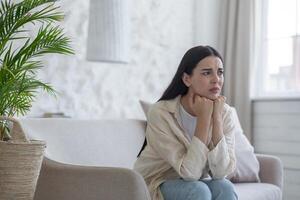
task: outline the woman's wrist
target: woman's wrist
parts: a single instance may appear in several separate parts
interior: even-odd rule
[[[203,143],[207,145],[208,134],[210,123],[210,119],[202,118],[204,119],[198,118],[197,119],[197,124],[195,132],[195,136],[199,138]]]
[[[222,139],[223,135],[222,126],[223,128],[223,123],[222,116],[220,115],[217,115],[213,116],[213,127],[212,140],[214,145],[216,146],[221,139]]]
[[[213,118],[212,116],[213,120],[213,122],[222,122],[222,115],[220,114],[213,114]]]

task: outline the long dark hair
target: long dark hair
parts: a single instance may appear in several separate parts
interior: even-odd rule
[[[182,79],[183,74],[185,73],[189,75],[191,75],[194,69],[200,61],[206,57],[211,56],[215,56],[221,59],[222,63],[224,61],[223,60],[220,54],[213,48],[209,46],[197,46],[188,50],[184,55],[180,63],[176,73],[171,82],[161,97],[158,101],[163,100],[169,100],[175,98],[179,95],[184,95],[188,92],[188,88],[184,83]]]
[[[184,55],[180,63],[176,73],[171,82],[158,101],[164,100],[168,100],[176,98],[179,95],[183,95],[187,94],[188,90],[188,88],[184,83],[182,79],[183,74],[185,73],[189,75],[191,75],[194,69],[200,61],[206,57],[211,56],[215,56],[221,59],[222,63],[224,61],[219,53],[219,52],[212,47],[208,46],[197,46],[188,50]],[[146,138],[143,145],[143,146],[141,150],[138,155],[138,157],[147,144]]]

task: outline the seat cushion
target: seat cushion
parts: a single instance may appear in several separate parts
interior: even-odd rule
[[[280,188],[272,184],[264,183],[235,183],[235,188],[239,198],[239,200],[252,200],[256,199],[263,200],[281,200],[282,194]]]

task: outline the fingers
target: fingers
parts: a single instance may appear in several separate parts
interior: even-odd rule
[[[213,101],[208,98],[197,95],[195,95],[195,103],[201,103],[208,104],[209,105],[215,103]]]
[[[226,97],[221,95],[219,97],[224,103],[226,101]]]
[[[221,95],[216,99],[214,101],[215,103],[220,102],[224,102],[222,103],[226,102],[226,97]]]
[[[222,116],[224,106],[226,99],[226,97],[225,96],[221,96],[221,95],[216,99],[214,101],[214,106],[213,117],[216,118],[220,118],[218,117]]]

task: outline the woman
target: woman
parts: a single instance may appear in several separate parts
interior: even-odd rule
[[[231,107],[225,104],[226,97],[220,95],[224,80],[223,74],[224,72],[222,59],[220,55],[216,50],[209,46],[198,46],[188,50],[184,56],[172,81],[158,102],[153,105],[147,114],[147,122],[146,139],[148,143],[142,151],[134,167],[144,178],[149,189],[152,200],[233,200],[238,199],[232,183],[224,178],[235,170],[234,138],[234,132],[236,128]]]

